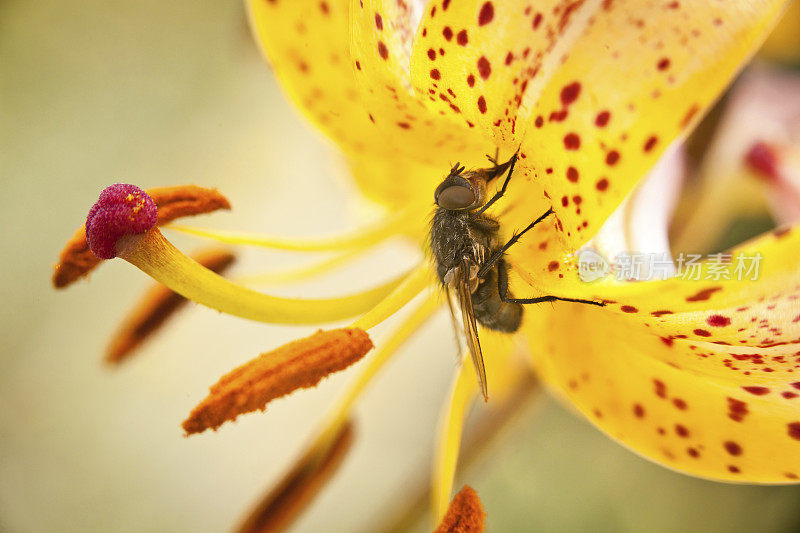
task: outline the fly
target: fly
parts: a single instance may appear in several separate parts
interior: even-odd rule
[[[433,193],[436,206],[431,225],[430,243],[438,278],[444,286],[456,330],[460,330],[453,301],[457,303],[461,313],[463,333],[480,385],[484,400],[489,400],[485,370],[477,328],[477,323],[491,330],[512,333],[519,329],[523,313],[523,305],[556,301],[566,301],[603,306],[601,302],[557,297],[548,295],[530,298],[516,298],[508,291],[508,266],[503,256],[522,236],[553,213],[552,207],[502,245],[500,239],[500,224],[496,219],[484,212],[505,194],[518,157],[515,153],[507,162],[499,164],[496,157],[489,159],[493,166],[489,168],[468,170],[456,163]],[[508,172],[500,189],[487,202],[487,190],[489,182]]]

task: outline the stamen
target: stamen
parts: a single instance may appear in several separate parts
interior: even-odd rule
[[[368,330],[390,317],[415,297],[425,288],[433,283],[433,274],[427,264],[423,263],[408,274],[404,280],[387,296],[349,326]]]
[[[365,253],[369,248],[357,248],[333,256],[328,258],[299,267],[282,270],[278,270],[245,276],[240,276],[233,279],[238,283],[249,285],[280,284],[302,281],[328,272],[348,262]]]
[[[327,331],[319,331],[313,335],[293,342],[261,355],[227,374],[211,387],[209,396],[195,408],[182,425],[187,434],[198,433],[210,428],[215,429],[228,420],[235,420],[238,415],[259,409],[263,410],[268,402],[288,394],[296,389],[313,387],[324,377],[334,372],[342,370],[361,359],[373,346],[369,337],[363,330],[352,328]]]
[[[407,285],[408,273],[396,277],[372,289],[342,297],[318,299],[295,299],[275,297],[240,286],[204,268],[178,250],[155,228],[145,234],[123,237],[117,244],[117,254],[159,282],[187,298],[201,304],[225,313],[262,322],[281,324],[310,324],[327,323],[366,313],[388,296],[392,297],[396,288]]]
[[[307,451],[298,461],[284,479],[257,508],[245,523],[249,525],[268,523],[277,529],[248,529],[244,527],[240,531],[277,531],[279,526],[284,526],[307,506],[314,495],[333,473],[320,474],[319,478],[313,477],[312,459],[324,457],[335,452],[328,452],[350,424],[352,407],[362,392],[397,350],[430,316],[440,305],[436,295],[431,295],[411,313],[394,333],[382,343],[380,347],[353,381],[328,415],[322,429]],[[290,517],[285,518],[280,509],[281,505],[285,506]],[[295,490],[298,494],[294,497],[295,486],[300,486]],[[303,472],[312,472],[307,477]],[[314,487],[305,489],[306,484]],[[255,516],[269,518],[264,520]],[[278,516],[271,516],[275,512]],[[288,492],[292,493],[284,496]]]
[[[481,502],[476,491],[466,484],[457,495],[452,500],[443,519],[435,531],[435,533],[482,533],[485,529],[485,520],[486,514],[483,509]]]
[[[336,471],[350,448],[353,440],[353,423],[348,421],[333,438],[323,443],[318,443],[307,451],[294,467],[256,506],[238,529],[238,533],[269,533],[283,531],[302,513]]]
[[[477,396],[478,388],[473,366],[464,359],[456,372],[452,386],[449,400],[441,417],[437,440],[438,444],[434,464],[432,484],[432,501],[435,523],[441,522],[446,513],[454,480],[459,453],[463,424],[467,408]]]
[[[420,227],[420,221],[425,219],[424,212],[420,207],[405,209],[396,214],[388,216],[376,223],[363,229],[323,238],[309,238],[305,239],[290,237],[284,237],[242,232],[206,229],[180,225],[169,225],[170,229],[231,244],[244,245],[249,245],[281,250],[306,252],[315,251],[334,251],[349,248],[360,248],[372,246],[388,238],[399,234],[410,229]]]
[[[333,432],[349,418],[352,407],[356,400],[375,376],[402,344],[426,322],[436,309],[441,306],[437,296],[432,294],[427,297],[405,320],[391,336],[383,341],[380,347],[361,372],[348,388],[327,417],[325,432],[329,433]]]
[[[189,185],[151,189],[147,193],[158,208],[158,224],[165,224],[179,217],[208,213],[220,209],[230,209],[230,205],[227,199],[215,190]],[[103,261],[92,253],[87,242],[85,228],[81,226],[67,243],[60,253],[59,261],[55,267],[52,279],[53,285],[57,288],[63,288],[86,275]]]
[[[144,341],[165,324],[167,320],[187,302],[185,298],[160,284],[156,284],[143,295],[126,317],[119,329],[109,343],[106,353],[106,361],[110,363],[118,363],[129,356]],[[235,256],[225,251],[215,250],[210,250],[197,255],[194,260],[215,273],[221,273],[231,266],[235,260]]]

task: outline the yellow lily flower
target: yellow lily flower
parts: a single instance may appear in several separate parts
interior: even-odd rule
[[[505,154],[520,149],[518,167],[502,205],[503,228],[522,228],[552,205],[558,221],[539,225],[510,251],[510,264],[524,282],[514,285],[515,293],[605,300],[604,309],[566,303],[527,309],[522,334],[543,380],[615,439],[663,465],[698,476],[739,482],[794,483],[799,475],[800,418],[792,407],[798,378],[793,378],[800,311],[796,296],[798,273],[793,254],[800,232],[786,230],[763,237],[732,252],[764,258],[758,280],[712,279],[712,263],[699,265],[700,282],[676,277],[661,281],[582,281],[569,258],[600,232],[604,223],[675,140],[684,138],[759,45],[784,8],[780,0],[694,6],[684,2],[545,2],[532,6],[517,2],[434,2],[423,5],[374,0],[308,3],[255,0],[248,1],[254,31],[282,84],[299,109],[343,150],[362,192],[395,213],[383,223],[358,234],[303,242],[256,235],[173,227],[226,242],[299,250],[361,250],[399,232],[421,239],[432,192],[450,158],[473,164],[496,146]],[[183,256],[155,229],[137,236],[111,235],[110,248],[174,291],[221,311],[264,322],[319,323],[360,315],[350,329],[369,330],[423,291],[432,281],[425,266],[358,295],[301,302],[268,296],[219,278]],[[471,367],[463,364],[454,378],[451,400],[444,412],[433,494],[437,519],[444,517],[450,497],[464,412],[479,390]],[[316,464],[342,435],[356,397],[390,355],[439,305],[437,297],[429,296],[377,351],[333,414],[306,458]],[[483,336],[491,389],[501,398],[517,378],[508,338],[490,334]],[[275,395],[251,396],[246,384],[230,393],[251,411]],[[209,396],[247,375],[255,366],[247,365],[223,378]],[[291,375],[303,383],[315,382],[306,375]],[[213,428],[230,415],[205,425]]]

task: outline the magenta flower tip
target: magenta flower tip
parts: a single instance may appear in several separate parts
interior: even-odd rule
[[[116,257],[115,244],[121,236],[144,233],[157,224],[157,206],[147,193],[134,185],[118,183],[110,186],[102,191],[97,202],[93,205],[88,214],[85,225],[87,241],[92,252],[101,259],[110,259]]]

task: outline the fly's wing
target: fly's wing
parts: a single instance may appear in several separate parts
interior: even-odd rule
[[[463,336],[470,353],[485,401],[488,401],[488,392],[486,375],[476,322],[472,305],[469,275],[472,261],[465,257],[461,267],[453,270],[453,276],[449,283],[449,288],[454,294],[461,310],[463,329]],[[451,298],[448,293],[448,302],[452,308]]]

